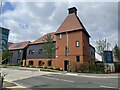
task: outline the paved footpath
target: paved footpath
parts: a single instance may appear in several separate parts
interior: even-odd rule
[[[21,70],[17,69],[19,70],[11,68],[10,69],[6,68],[2,68],[2,72],[6,74],[7,74],[4,79],[5,83],[4,81],[3,88],[26,88],[22,86],[21,86],[18,84],[14,82],[14,81],[23,79],[33,77],[34,77],[41,75],[48,74],[51,72],[47,72],[43,73],[45,72],[40,72],[37,70],[30,70],[32,69],[26,70]],[[16,85],[11,85],[14,83]],[[7,84],[9,85],[4,85]]]
[[[93,74],[79,73],[74,73],[60,72],[47,72],[39,71],[39,69],[37,68],[28,68],[22,67],[18,67],[16,68],[3,68],[2,71],[7,74],[4,80],[5,81],[3,87],[6,88],[27,88],[25,87],[24,87],[14,82],[14,81],[18,80],[27,79],[25,78],[30,78],[42,75],[53,74],[58,74],[67,75],[81,77],[97,78],[118,78],[118,74]],[[6,86],[4,85],[7,84]],[[16,85],[13,85],[14,84]]]

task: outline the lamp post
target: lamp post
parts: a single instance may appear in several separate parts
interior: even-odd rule
[[[1,48],[0,55],[1,53],[0,58],[0,64],[1,68],[0,79],[0,90],[2,90],[3,86],[4,73],[3,75],[2,70],[2,55],[3,51]],[[2,12],[2,0],[0,0],[0,18],[2,23],[2,14],[1,16]],[[1,38],[0,36],[1,42],[0,41],[1,45],[2,45],[2,28],[1,30]],[[4,46],[0,47],[2,48]]]

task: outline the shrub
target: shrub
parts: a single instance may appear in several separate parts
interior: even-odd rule
[[[77,72],[78,68],[77,70],[77,63],[75,62],[71,62],[71,64],[69,66],[69,70],[67,71],[73,72]]]
[[[29,65],[24,66],[27,67],[29,67]]]
[[[20,66],[17,64],[7,64],[7,66]]]
[[[34,68],[34,66],[29,66],[30,68]]]
[[[87,62],[83,62],[85,63],[80,63],[78,66],[78,72],[83,72],[81,73],[85,72],[89,72],[89,63]]]
[[[89,63],[89,72],[92,73],[96,73],[96,67],[95,63]]]
[[[120,74],[120,62],[116,62],[115,64],[114,62],[115,68],[115,72],[119,72]]]
[[[48,68],[44,66],[43,68],[46,69]]]
[[[72,62],[69,67],[69,71],[73,72],[77,72],[88,73],[105,73],[105,68],[104,63],[91,63],[87,62],[81,63]]]
[[[60,67],[60,71],[63,71],[62,67],[61,69]]]
[[[48,67],[48,69],[54,69],[54,67]]]
[[[104,63],[97,63],[96,66],[97,73],[105,73],[105,68]]]
[[[54,70],[60,70],[60,68],[54,68]]]

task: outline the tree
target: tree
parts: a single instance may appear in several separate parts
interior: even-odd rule
[[[44,40],[44,46],[43,44],[44,54],[48,57],[46,58],[50,58],[51,60],[52,56],[53,52],[54,53],[56,49],[55,48],[54,41],[54,37],[50,34],[48,34],[46,38]]]
[[[9,59],[10,59],[12,55],[10,51],[8,50],[4,50],[2,53],[2,62],[0,63],[7,63]]]
[[[110,45],[110,43],[106,40],[108,39],[100,40],[100,39],[97,41],[96,42],[97,53],[101,55],[102,59],[103,62],[103,58],[104,50],[108,50]]]
[[[113,53],[116,59],[120,62],[120,47],[116,44],[113,49]]]

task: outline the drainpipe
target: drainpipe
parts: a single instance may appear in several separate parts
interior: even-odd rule
[[[68,56],[69,51],[68,40],[68,33],[66,32],[67,37],[66,38],[67,42],[66,49],[66,56]]]

